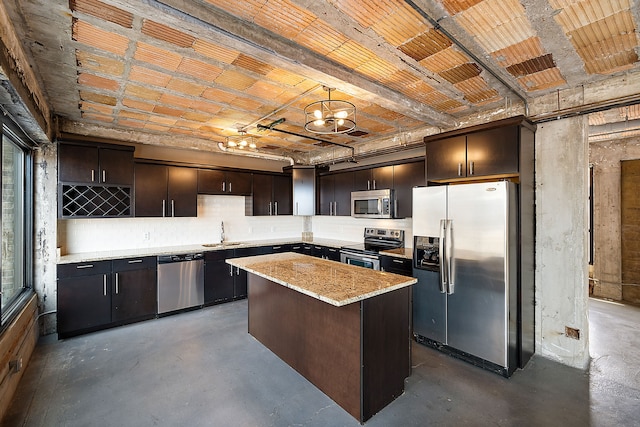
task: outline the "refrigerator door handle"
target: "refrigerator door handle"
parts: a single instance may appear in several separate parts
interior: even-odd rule
[[[440,272],[439,289],[441,293],[445,293],[448,280],[447,264],[445,260],[446,254],[445,247],[446,237],[446,220],[442,219],[440,221],[440,230],[439,234],[440,242],[438,252],[439,250],[439,268]]]
[[[453,225],[452,220],[446,220],[446,232],[445,236],[446,248],[445,252],[447,268],[447,294],[451,295],[454,293],[455,277],[454,252],[453,229]]]

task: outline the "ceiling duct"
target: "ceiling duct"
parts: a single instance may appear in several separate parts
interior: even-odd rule
[[[227,153],[268,160],[287,162],[291,165],[295,163],[294,159],[290,157],[263,153],[256,151],[250,151],[242,149],[237,149],[229,147],[226,147],[224,143],[218,141],[217,145],[220,151]]]

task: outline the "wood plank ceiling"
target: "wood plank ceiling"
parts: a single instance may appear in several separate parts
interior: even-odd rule
[[[23,19],[17,26],[54,113],[59,117],[62,130],[183,147],[216,143],[242,129],[257,137],[259,152],[293,156],[301,161],[311,162],[335,146],[305,137],[304,122],[303,106],[327,97],[323,86],[335,88],[331,98],[351,101],[357,107],[357,128],[352,133],[320,137],[325,140],[356,147],[360,153],[389,141],[453,128],[469,117],[524,114],[523,101],[640,70],[637,2],[633,0],[250,0],[145,0],[13,0]],[[257,130],[257,124],[267,125],[280,117],[286,121],[276,127],[302,136]],[[638,119],[638,107],[620,108],[627,121]],[[594,126],[610,122],[602,112],[589,121]]]

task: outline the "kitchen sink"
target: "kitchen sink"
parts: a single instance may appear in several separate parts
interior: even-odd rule
[[[202,244],[203,247],[214,247],[212,248],[221,247],[219,248],[237,246],[243,244],[242,242],[225,242],[223,243],[214,243]]]

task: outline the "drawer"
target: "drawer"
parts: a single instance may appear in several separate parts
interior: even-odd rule
[[[401,258],[395,257],[385,256],[381,256],[381,266],[385,271],[398,274],[411,276],[412,272],[412,259]]]
[[[209,251],[204,253],[205,264],[207,262],[219,261],[234,257],[234,249],[224,249],[226,250]]]
[[[57,278],[63,278],[85,276],[103,274],[110,274],[112,264],[111,259],[107,261],[98,261],[67,264],[59,264],[57,267]]]
[[[123,259],[117,259],[113,260],[113,271],[117,272],[134,270],[151,269],[156,269],[157,265],[157,257],[153,256],[149,256],[147,257],[139,257]]]

